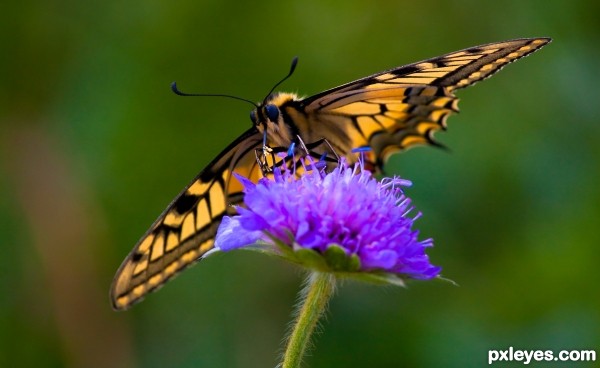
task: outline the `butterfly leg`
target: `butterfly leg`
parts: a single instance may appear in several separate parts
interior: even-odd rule
[[[256,161],[264,176],[266,176],[273,171],[273,163],[275,162],[274,151],[270,146],[264,145],[260,148],[255,148],[255,157]]]
[[[322,138],[316,141],[307,144],[302,140],[300,136],[297,136],[300,145],[304,152],[304,156],[310,156],[317,159],[321,161],[325,161],[329,163],[338,164],[340,157],[326,138]]]

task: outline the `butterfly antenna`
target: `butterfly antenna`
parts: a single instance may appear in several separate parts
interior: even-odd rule
[[[277,83],[276,83],[265,97],[263,101],[263,105],[265,104],[264,103],[277,87],[290,77],[294,72],[298,62],[298,58],[296,55],[292,60],[289,73],[281,80]]]
[[[181,92],[178,88],[176,84],[176,82],[172,82],[171,86],[171,90],[176,94],[180,96],[191,96],[212,97],[225,97],[234,99],[247,102],[251,104],[256,108],[259,108],[258,104],[249,100],[239,97],[231,95],[221,94],[193,94]]]

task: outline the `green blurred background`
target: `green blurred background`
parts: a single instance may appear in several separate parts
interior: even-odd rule
[[[600,158],[599,71],[600,5],[591,1],[550,2],[412,1],[308,1],[304,2],[164,1],[127,2],[108,0],[100,2],[26,1],[5,4],[0,19],[0,191],[0,367],[275,367],[303,274],[292,266],[260,255],[238,252],[208,258],[126,313],[111,311],[107,292],[117,266],[172,198],[229,142],[250,126],[248,105],[225,99],[179,98],[170,92],[169,83],[176,80],[184,91],[230,93],[258,101],[287,72],[292,56],[300,55],[299,69],[281,89],[308,95],[378,71],[484,43],[522,37],[551,36],[555,41],[539,52],[506,68],[491,79],[459,93],[462,113],[449,119],[450,130],[437,136],[452,152],[421,147],[394,157],[388,169],[414,181],[408,193],[425,216],[418,223],[424,237],[436,239],[429,256],[458,287],[442,282],[412,282],[407,290],[346,283],[339,288],[306,366],[315,367],[478,367],[486,365],[488,349],[600,349],[600,191],[598,187]]]

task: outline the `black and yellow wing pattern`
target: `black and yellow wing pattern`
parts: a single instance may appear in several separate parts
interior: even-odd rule
[[[418,144],[438,144],[432,137],[437,130],[446,130],[446,119],[452,112],[458,112],[458,100],[454,94],[455,90],[466,87],[489,77],[508,64],[539,49],[551,41],[548,37],[547,38],[519,39],[477,46],[375,74],[301,100],[287,100],[281,108],[298,128],[306,142],[325,136],[336,150],[343,155],[360,146],[371,146],[377,166],[381,166],[391,153],[406,149]]]
[[[118,310],[127,308],[142,298],[148,293],[161,286],[184,268],[195,262],[204,254],[213,247],[213,239],[223,216],[233,212],[231,205],[241,203],[243,199],[242,185],[231,173],[237,173],[256,182],[262,175],[256,160],[255,149],[262,146],[262,136],[252,128],[243,134],[229,146],[194,179],[171,203],[139,241],[121,265],[113,281],[110,294],[113,308]]]
[[[284,147],[300,140],[307,144],[326,141],[336,154],[353,161],[352,149],[367,146],[371,148],[368,158],[374,170],[381,168],[391,154],[421,144],[438,145],[433,136],[435,132],[446,129],[446,119],[452,113],[458,111],[458,101],[453,92],[489,77],[506,65],[539,49],[552,40],[548,38],[528,38],[481,45],[375,74],[340,86],[307,98],[302,98],[290,93],[275,93],[264,100],[254,112],[254,126],[231,144],[196,177],[175,199],[159,217],[123,262],[114,279],[110,292],[113,309],[126,309],[163,284],[186,267],[194,263],[213,246],[214,236],[223,216],[236,213],[231,205],[243,203],[242,185],[232,176],[234,172],[255,181],[262,177],[265,169],[257,163],[255,150],[273,146]]]

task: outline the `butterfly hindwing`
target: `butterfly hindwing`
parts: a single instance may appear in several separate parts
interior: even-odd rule
[[[433,139],[433,132],[444,128],[447,116],[452,112],[458,111],[457,98],[442,87],[428,86],[403,86],[379,90],[362,90],[354,94],[344,93],[325,107],[311,112],[301,113],[297,111],[298,106],[291,105],[284,110],[298,122],[299,129],[308,141],[323,135],[340,155],[347,155],[356,147],[369,146],[377,158],[376,162],[380,167],[390,153],[419,144],[437,144]]]
[[[159,287],[183,269],[197,261],[200,257],[213,247],[214,236],[223,216],[236,212],[230,204],[239,204],[243,199],[242,184],[232,175],[233,171],[256,182],[262,175],[255,158],[255,149],[262,146],[262,136],[252,128],[240,137],[228,147],[191,182],[167,208],[139,241],[118,270],[111,288],[111,301],[115,309],[125,309],[140,300],[149,292]]]

